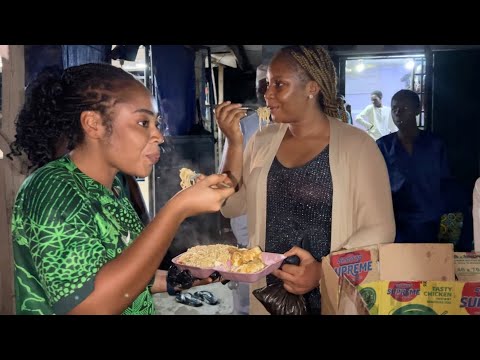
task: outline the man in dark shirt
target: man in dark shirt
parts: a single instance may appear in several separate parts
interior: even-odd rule
[[[400,243],[425,243],[438,242],[441,215],[446,212],[445,198],[442,194],[442,188],[450,177],[445,146],[442,140],[431,133],[417,129],[416,117],[420,112],[420,102],[417,94],[409,90],[401,90],[392,97],[391,106],[392,118],[399,131],[380,138],[377,143],[385,159],[388,168],[397,230],[395,242]]]

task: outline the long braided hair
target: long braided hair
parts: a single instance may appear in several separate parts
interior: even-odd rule
[[[296,67],[299,71],[301,80],[306,82],[312,80],[318,83],[321,90],[318,95],[318,100],[322,110],[327,115],[337,118],[341,118],[343,122],[348,122],[348,118],[342,101],[337,96],[337,79],[334,64],[325,48],[308,45],[296,45],[282,48],[277,55],[283,55],[294,59]]]
[[[134,82],[139,83],[134,77],[123,70],[108,64],[92,63],[68,68],[63,71],[57,67],[46,67],[26,89],[25,102],[16,120],[16,130],[15,141],[10,144],[11,151],[7,156],[12,160],[12,155],[20,156],[22,151],[26,153],[31,164],[29,169],[35,169],[55,159],[57,148],[64,141],[67,145],[67,150],[71,150],[84,141],[84,134],[79,117],[83,111],[98,111],[101,116],[108,133],[111,133],[111,109],[120,93],[124,88]]]

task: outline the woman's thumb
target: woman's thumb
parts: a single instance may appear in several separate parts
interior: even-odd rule
[[[227,175],[225,174],[213,174],[207,177],[201,182],[204,183],[208,186],[216,185],[224,181],[227,177]]]

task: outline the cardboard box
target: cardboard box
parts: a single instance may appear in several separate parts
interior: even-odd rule
[[[341,251],[331,254],[329,258],[330,264],[339,277],[346,276],[353,285],[359,285],[364,282],[371,282],[379,280],[378,259],[378,250],[377,246],[370,246],[365,248]]]
[[[480,281],[480,253],[470,252],[471,253],[461,252],[455,252],[454,255],[455,275],[457,280],[469,282],[476,282]]]
[[[357,285],[364,283],[376,281],[379,279],[378,264],[378,246],[368,246],[370,247],[346,250],[333,253],[323,258],[322,265],[323,275],[320,282],[322,309],[322,314],[336,314],[338,310],[339,279],[341,275],[346,276],[352,284]]]
[[[392,313],[400,308],[401,306],[392,311],[392,306],[381,305],[392,301],[386,296],[405,294],[419,301],[416,305],[422,305],[422,301],[428,304],[435,303],[438,311],[451,313],[455,307],[457,313],[462,309],[460,305],[462,298],[458,294],[460,283],[455,282],[453,244],[382,244],[378,247],[379,261],[379,281],[361,281],[356,290],[364,299],[363,304],[367,307],[370,314],[379,314]],[[327,315],[352,313],[351,304],[359,304],[355,294],[347,294],[348,286],[343,284],[331,264],[331,258],[338,254],[333,253],[323,259],[322,264],[323,276],[320,282],[320,288],[322,296],[322,313]],[[430,281],[453,282],[454,286],[450,284],[452,296],[448,299],[447,294],[435,294],[439,288],[448,287],[448,284],[435,284]],[[365,266],[348,263],[356,268],[366,270]],[[473,296],[470,300],[475,309],[477,299]],[[439,305],[450,306],[449,310],[439,309]],[[348,252],[357,252],[365,249],[353,249]],[[419,288],[426,281],[425,288]],[[473,286],[473,292],[480,289]],[[405,303],[405,297],[398,302]],[[457,299],[459,304],[452,305]],[[372,251],[372,247],[368,247],[368,251]],[[397,311],[403,313],[405,309]],[[412,305],[409,309],[415,309]],[[376,278],[372,274],[372,279]],[[390,284],[396,282],[400,284]],[[428,292],[432,296],[427,296]],[[423,296],[423,300],[419,299]],[[360,313],[364,310],[360,309]]]
[[[431,280],[442,281],[455,281],[454,259],[453,252],[453,244],[448,243],[436,244],[400,244],[393,243],[389,244],[379,244],[380,273],[380,280],[399,281],[427,281]]]
[[[480,282],[436,281],[407,281],[403,282],[389,281],[379,281],[361,285],[357,289],[365,302],[365,306],[371,315],[480,315]],[[353,308],[339,308],[339,313],[344,314],[355,314]],[[340,302],[344,302],[343,298],[355,296],[341,292],[341,297]],[[357,314],[364,314],[365,310],[362,305],[359,305]]]

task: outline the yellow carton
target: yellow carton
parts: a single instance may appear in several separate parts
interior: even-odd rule
[[[480,315],[480,282],[456,282],[457,285],[456,290],[456,314],[461,315]]]
[[[469,282],[415,281],[398,282],[386,281],[378,281],[371,283],[358,286],[358,291],[363,298],[371,315],[480,315],[480,282]]]
[[[368,283],[360,285],[357,287],[360,294],[364,300],[370,314],[373,315],[378,315],[379,311],[380,301],[381,295],[383,291],[382,290],[383,281],[376,281],[374,282]]]
[[[320,282],[322,314],[362,314],[366,313],[384,315],[431,314],[480,315],[480,283],[455,281],[453,244],[381,244],[378,253],[378,268],[376,260],[377,252],[370,247],[365,249],[355,249],[331,254],[322,259],[323,275]]]
[[[370,246],[368,247],[339,251],[331,254],[323,258],[322,263],[323,276],[320,281],[320,285],[322,309],[322,314],[332,315],[338,313],[339,297],[338,299],[339,289],[339,279],[343,276],[348,279],[350,283],[356,285],[379,280],[378,261],[378,246]]]

